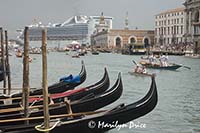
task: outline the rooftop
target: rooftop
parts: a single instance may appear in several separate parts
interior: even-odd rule
[[[160,13],[155,16],[163,15],[171,13],[182,12],[185,10],[185,7],[178,7],[180,8],[171,9]]]

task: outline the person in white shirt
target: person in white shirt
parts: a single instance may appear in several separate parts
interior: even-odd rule
[[[146,68],[144,65],[142,68],[142,73],[147,73]]]
[[[152,65],[154,65],[156,60],[155,56],[152,54],[149,58],[149,63]]]
[[[162,55],[159,60],[160,60],[160,65],[163,67],[167,67],[168,65],[168,56]]]

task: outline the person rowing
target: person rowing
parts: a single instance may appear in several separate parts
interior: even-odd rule
[[[142,66],[136,65],[136,67],[134,71],[136,73],[147,73],[145,66]]]
[[[162,55],[159,60],[160,60],[160,66],[163,67],[167,67],[168,65],[168,56],[166,55],[167,56],[163,55]]]
[[[146,75],[147,71],[145,66],[142,67],[143,72],[141,73],[145,73]]]
[[[152,54],[149,58],[149,63],[152,65],[154,65],[156,61],[156,59],[154,55]]]

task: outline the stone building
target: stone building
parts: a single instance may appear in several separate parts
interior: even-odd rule
[[[184,4],[185,8],[186,16],[186,22],[184,23],[186,23],[185,27],[186,26],[185,38],[188,42],[189,41],[193,42],[194,46],[194,51],[195,55],[196,53],[200,54],[200,0],[186,0]]]
[[[111,29],[109,28],[104,20],[103,12],[99,23],[96,27],[96,31],[91,37],[91,45],[98,47],[104,48],[108,48],[112,49],[114,48],[118,49],[130,47],[130,46],[134,48],[140,49],[144,49],[146,45],[153,45],[154,43],[154,30],[130,30],[128,27],[128,12],[127,12],[125,20],[125,28],[123,29]]]
[[[183,31],[185,31],[184,27],[185,23],[185,16],[184,7],[180,7],[180,8],[173,9],[162,12],[156,15],[155,16],[155,43],[158,45],[179,44],[184,42],[184,37],[183,37],[185,32]]]
[[[133,44],[134,47],[139,46],[144,47],[144,44],[147,43],[151,45],[154,45],[154,30],[137,30],[119,29],[111,29],[109,30],[100,32],[95,34],[91,36],[91,44],[99,47],[116,48],[123,48],[123,47],[128,45],[129,44]]]

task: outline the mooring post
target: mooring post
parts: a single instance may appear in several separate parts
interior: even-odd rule
[[[6,51],[6,72],[8,73],[6,73],[8,77],[7,76],[8,80],[8,95],[12,94],[11,93],[11,77],[10,70],[9,57],[8,43],[8,39],[7,30],[5,30],[5,37]]]
[[[29,114],[28,109],[29,103],[28,101],[30,88],[29,83],[29,34],[28,32],[29,28],[27,27],[25,27],[24,34],[24,51],[23,66],[23,97],[22,101],[24,108],[24,117],[27,118],[28,118]],[[28,119],[26,122],[25,120],[25,124],[29,124],[29,123]]]
[[[6,94],[6,74],[5,61],[4,45],[3,31],[3,28],[0,28],[1,36],[1,57],[2,55],[1,60],[2,65],[3,77],[4,81],[3,82],[3,94]]]
[[[47,47],[46,49],[47,43],[47,33],[46,29],[43,29],[42,32],[42,81],[43,93],[44,99],[43,103],[44,109],[44,123],[45,129],[49,129],[49,120],[50,122],[49,113],[49,107],[48,102],[49,104],[48,95],[48,89],[47,74]]]

